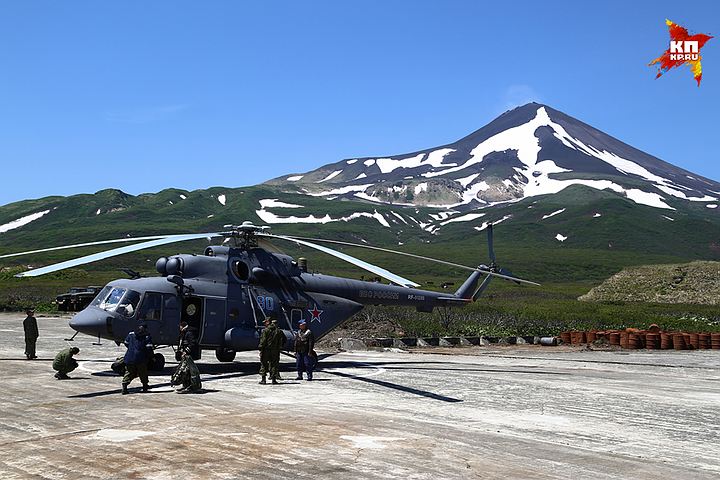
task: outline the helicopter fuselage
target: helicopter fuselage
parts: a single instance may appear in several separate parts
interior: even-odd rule
[[[292,347],[293,334],[301,320],[307,321],[317,338],[322,337],[361,310],[364,305],[409,305],[427,313],[437,306],[457,305],[469,302],[466,292],[472,292],[480,276],[478,272],[473,273],[456,294],[438,292],[320,274],[304,271],[292,257],[256,248],[208,247],[204,255],[183,254],[159,259],[155,267],[162,276],[131,279],[119,279],[108,283],[88,307],[74,316],[69,325],[78,332],[120,342],[141,323],[145,324],[157,345],[174,345],[178,341],[178,324],[183,320],[199,331],[199,344],[202,349],[237,351],[257,349],[263,321],[267,317],[273,317],[286,335],[286,350]]]

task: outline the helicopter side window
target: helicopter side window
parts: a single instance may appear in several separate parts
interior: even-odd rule
[[[120,301],[125,294],[127,289],[116,287],[111,290],[111,291],[107,298],[101,302],[98,307],[109,312],[114,312],[118,305],[119,305]]]
[[[135,312],[140,299],[140,295],[137,291],[129,290],[120,303],[116,311],[121,314],[127,317],[132,317]]]
[[[247,281],[249,277],[249,269],[248,265],[244,262],[239,260],[234,260],[231,265],[233,274],[241,281]]]
[[[160,320],[161,316],[162,300],[162,295],[158,293],[146,293],[140,307],[140,314],[138,318],[141,320]]]
[[[97,295],[90,305],[91,306],[99,307],[100,304],[105,300],[112,289],[113,288],[109,286],[105,286]]]

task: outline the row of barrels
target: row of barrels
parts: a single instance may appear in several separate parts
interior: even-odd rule
[[[573,331],[561,332],[560,337],[562,343],[579,345],[599,341],[627,349],[659,349],[663,350],[672,349],[678,350],[693,349],[715,349],[720,350],[720,333],[679,333],[643,331],[634,329],[626,330],[598,331]]]

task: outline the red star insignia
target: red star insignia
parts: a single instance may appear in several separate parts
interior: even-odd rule
[[[319,322],[321,322],[320,316],[323,312],[323,310],[319,310],[316,304],[313,310],[308,310],[308,311],[311,315],[311,322],[316,320]]]

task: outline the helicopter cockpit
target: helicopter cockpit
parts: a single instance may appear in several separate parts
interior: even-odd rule
[[[115,287],[108,285],[101,290],[101,291],[91,303],[90,306],[95,307],[108,312],[115,312],[126,317],[132,317],[136,310],[141,297],[140,293],[136,291],[119,287]]]

